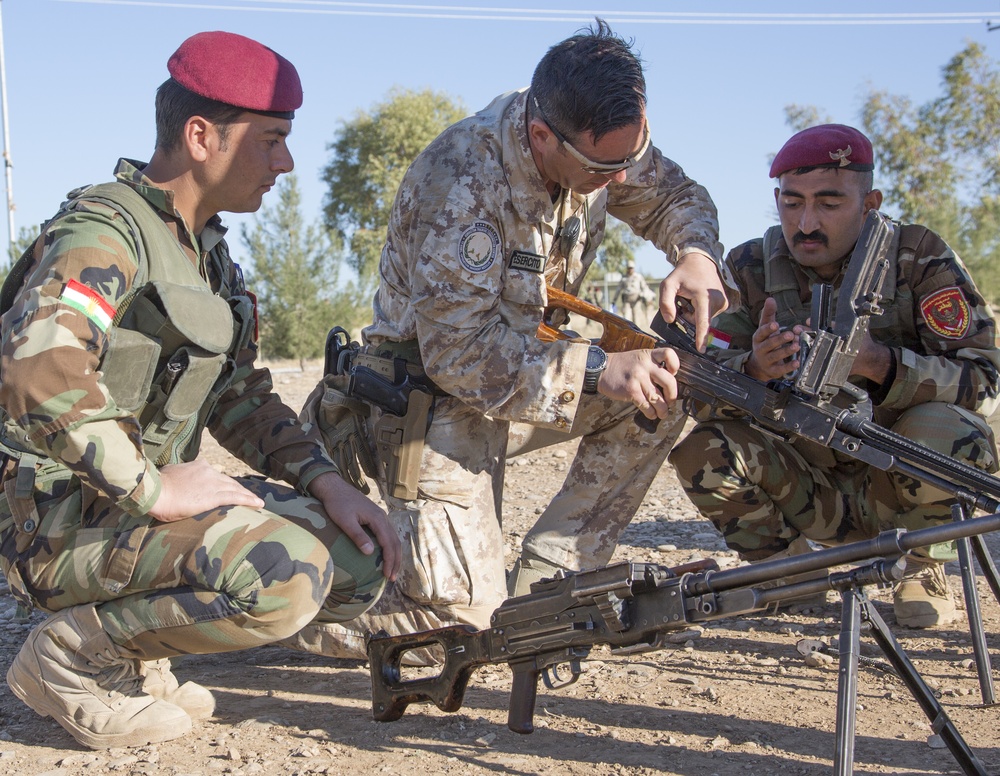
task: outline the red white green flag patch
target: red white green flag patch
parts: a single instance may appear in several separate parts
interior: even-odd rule
[[[707,346],[722,349],[729,349],[731,344],[731,337],[727,334],[717,329],[710,327]]]
[[[103,298],[90,288],[72,278],[66,284],[60,297],[60,301],[81,312],[103,332],[107,330],[115,315],[115,308],[111,307]]]

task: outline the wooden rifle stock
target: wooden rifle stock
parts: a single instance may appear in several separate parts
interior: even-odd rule
[[[564,309],[600,324],[603,329],[601,339],[596,343],[606,352],[620,352],[642,349],[652,349],[659,346],[658,339],[643,331],[630,321],[614,314],[564,291],[547,285],[547,292],[549,307]],[[537,339],[548,342],[570,339],[570,336],[542,322],[538,326]]]

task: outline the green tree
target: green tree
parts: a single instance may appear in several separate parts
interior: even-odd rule
[[[326,335],[333,325],[351,326],[359,319],[361,296],[354,283],[339,283],[339,272],[342,256],[339,238],[321,225],[306,225],[301,212],[301,198],[296,176],[290,173],[278,186],[278,203],[254,216],[254,229],[242,228],[242,240],[250,254],[253,267],[249,285],[258,296],[261,352],[271,358],[294,358],[303,366],[306,359],[318,357],[323,353]]]
[[[971,43],[942,68],[942,95],[922,105],[916,105],[907,97],[871,90],[865,101],[862,113],[864,128],[875,146],[878,165],[878,182],[886,196],[886,203],[902,220],[921,223],[939,233],[966,262],[981,291],[995,304],[1000,298],[1000,69],[979,44]]]
[[[5,279],[13,265],[30,246],[34,243],[38,236],[39,232],[37,227],[21,227],[18,231],[18,233],[12,244],[8,246],[8,260],[0,266],[0,285]]]
[[[614,272],[624,273],[628,260],[634,260],[635,249],[642,244],[643,240],[632,232],[624,223],[615,219],[609,215],[603,241],[598,249],[598,253],[595,263],[603,273]]]
[[[374,281],[394,197],[405,171],[419,152],[445,128],[465,116],[467,112],[462,105],[445,94],[429,90],[413,91],[393,88],[385,101],[377,104],[369,111],[359,111],[352,120],[343,124],[328,147],[332,152],[332,158],[321,174],[328,188],[324,211],[327,227],[336,231],[349,247],[348,263],[354,268],[362,282]]]

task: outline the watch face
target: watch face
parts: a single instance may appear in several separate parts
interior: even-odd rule
[[[586,370],[594,370],[602,368],[606,365],[607,358],[603,350],[596,346],[592,346],[589,348],[586,366]]]

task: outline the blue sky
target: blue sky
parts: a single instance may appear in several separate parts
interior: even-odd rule
[[[341,124],[386,97],[392,87],[439,90],[461,100],[471,112],[485,106],[496,94],[528,84],[534,66],[547,48],[601,15],[621,34],[632,39],[646,66],[650,120],[654,143],[710,191],[719,208],[722,240],[727,249],[762,233],[775,217],[767,161],[790,134],[782,110],[788,104],[815,105],[836,121],[857,125],[864,96],[869,89],[887,90],[921,103],[939,94],[942,66],[969,41],[980,41],[994,57],[1000,57],[1000,31],[988,32],[987,20],[1000,25],[1000,2],[980,0],[811,3],[606,0],[544,0],[535,8],[520,0],[441,0],[436,4],[299,0],[1,0],[15,228],[37,225],[51,214],[71,188],[108,179],[118,156],[147,159],[153,147],[153,93],[166,76],[166,60],[183,39],[197,31],[223,29],[254,37],[295,62],[303,81],[306,102],[297,115],[290,141],[308,220],[319,219],[324,191],[318,175],[330,156],[327,148]],[[253,223],[248,216],[226,216],[234,257],[245,255],[238,226]],[[651,275],[663,275],[664,258],[653,249],[640,251],[640,269]],[[7,243],[7,220],[2,219],[0,237]]]

